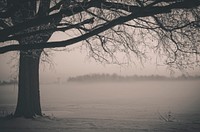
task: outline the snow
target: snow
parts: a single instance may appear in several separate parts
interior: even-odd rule
[[[8,119],[1,117],[4,115],[13,112],[15,108],[17,92],[12,86],[0,87],[0,132],[200,132],[200,105],[199,103],[200,99],[199,95],[200,91],[200,82],[196,81],[191,82],[163,82],[131,83],[130,84],[124,83],[114,83],[98,84],[94,83],[90,84],[61,84],[41,85],[41,100],[44,117],[37,117],[34,119],[26,119],[22,118],[12,119]]]
[[[10,120],[8,119],[0,119],[0,128],[1,132],[149,132],[153,131],[164,132],[199,132],[200,128],[200,122],[169,122],[157,121],[153,121],[145,120],[147,121],[133,120],[118,120],[110,119],[80,118],[56,118],[50,119],[45,117],[43,118],[31,119],[27,119],[19,118]]]

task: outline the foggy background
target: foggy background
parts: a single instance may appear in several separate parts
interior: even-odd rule
[[[86,74],[100,73],[98,74],[106,73],[111,74],[115,73],[122,76],[131,75],[157,75],[170,76],[172,75],[170,69],[164,64],[164,60],[160,57],[154,54],[151,54],[148,59],[141,64],[137,58],[133,59],[135,63],[131,63],[127,65],[102,64],[89,57],[87,50],[80,48],[81,43],[67,47],[65,51],[56,51],[50,50],[48,58],[41,61],[40,68],[40,90],[42,110],[44,114],[53,117],[60,118],[62,123],[58,122],[54,124],[58,127],[58,123],[64,130],[69,119],[78,119],[78,122],[69,125],[77,129],[76,123],[79,126],[89,125],[83,122],[86,121],[91,120],[90,126],[96,126],[100,128],[106,127],[109,131],[113,128],[122,127],[131,128],[138,128],[138,126],[145,130],[145,129],[162,130],[163,128],[167,131],[173,130],[175,131],[188,129],[191,130],[198,130],[199,128],[200,115],[199,110],[200,107],[199,102],[200,84],[199,80],[185,81],[142,81],[118,83],[119,82],[95,83],[63,83],[70,77]],[[18,87],[15,85],[2,85],[0,88],[0,116],[14,112],[17,102]],[[16,52],[10,52],[0,56],[0,80],[10,81],[10,79],[17,78],[18,64],[19,54]],[[198,66],[193,69],[188,69],[182,72],[177,69],[172,69],[175,71],[174,76],[178,76],[182,74],[200,75]],[[50,40],[62,40],[64,36],[59,34],[54,34]],[[173,121],[173,123],[165,125],[164,123]],[[62,82],[60,83],[53,83],[59,80]],[[33,123],[27,123],[34,127]],[[68,119],[67,122],[62,120]],[[110,120],[110,124],[106,122]],[[50,63],[44,62],[49,61]]]
[[[64,51],[58,51],[46,49],[49,54],[48,61],[50,60],[50,63],[41,60],[40,69],[40,83],[47,83],[55,81],[59,78],[61,82],[66,81],[68,77],[86,74],[99,73],[99,74],[103,73],[107,73],[111,74],[115,73],[119,75],[161,75],[168,76],[172,75],[170,70],[164,63],[164,59],[158,55],[153,53],[149,53],[149,58],[141,63],[138,58],[133,58],[134,63],[120,65],[114,64],[103,64],[94,60],[94,59],[89,57],[88,52],[84,49],[86,48],[80,49],[81,43],[78,43],[71,46],[66,47]],[[9,80],[17,77],[18,65],[18,58],[19,54],[16,52],[11,52],[0,55],[0,80]],[[186,74],[195,75],[200,75],[200,68],[195,67],[192,69],[188,69],[183,72],[177,69],[173,69],[175,72],[175,76],[181,75],[182,73]],[[66,39],[67,34],[59,32],[55,32],[52,36],[49,41],[61,41]],[[62,48],[55,50],[64,50]],[[124,60],[118,60],[122,62]]]

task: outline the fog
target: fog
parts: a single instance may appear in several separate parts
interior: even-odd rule
[[[50,63],[45,62],[41,62],[40,67],[40,78],[42,82],[50,82],[55,81],[58,77],[64,79],[62,80],[67,80],[68,77],[86,74],[97,73],[116,73],[120,75],[132,75],[136,74],[141,75],[149,75],[154,74],[169,75],[169,70],[164,66],[156,66],[156,65],[149,62],[143,66],[141,64],[135,65],[133,64],[129,65],[125,65],[119,66],[121,65],[107,64],[102,64],[87,56],[87,52],[79,49],[74,50],[70,52],[64,51],[56,51],[58,52],[53,51],[51,52],[52,56],[50,56]],[[16,53],[7,53],[0,56],[0,80],[9,80],[10,78],[17,77],[18,65],[18,54]],[[13,61],[12,59],[14,55],[15,59]]]
[[[97,73],[116,73],[120,75],[156,75],[156,74],[160,75],[171,76],[171,70],[166,66],[162,56],[156,54],[151,51],[147,51],[148,58],[140,62],[139,58],[133,58],[133,62],[129,62],[126,64],[120,65],[104,63],[101,63],[88,56],[88,52],[85,48],[81,48],[81,43],[77,43],[77,44],[63,48],[56,49],[57,51],[50,49],[45,50],[50,54],[46,59],[41,59],[40,70],[40,81],[45,83],[57,81],[57,78],[61,78],[62,81],[66,81],[68,77],[86,74]],[[18,62],[19,56],[18,52],[11,52],[0,55],[0,80],[9,80],[17,77],[18,71]],[[66,39],[65,33],[55,32],[52,36],[49,41],[60,41]],[[185,73],[192,75],[199,75],[200,71],[199,67],[194,67],[191,69],[185,69]],[[177,69],[173,69],[175,75],[179,75],[183,72]],[[123,62],[123,59],[119,60],[119,61]]]
[[[106,73],[111,74],[115,73],[119,75],[158,75],[171,76],[170,71],[164,63],[162,59],[157,57],[152,54],[151,59],[145,61],[141,64],[137,59],[135,62],[128,65],[116,65],[97,62],[93,59],[89,57],[87,51],[79,48],[80,44],[75,45],[77,46],[72,46],[62,51],[56,51],[50,50],[49,64],[41,60],[40,69],[40,85],[42,109],[45,114],[52,115],[57,117],[80,118],[126,119],[133,120],[133,119],[152,120],[160,120],[160,115],[166,116],[169,111],[173,113],[174,120],[188,120],[192,116],[191,120],[200,119],[197,115],[199,115],[199,103],[200,99],[198,94],[200,93],[199,85],[199,81],[163,81],[159,82],[153,81],[146,81],[127,83],[117,83],[119,82],[111,83],[67,83],[67,79],[72,76],[95,73]],[[18,64],[18,53],[14,52],[10,52],[0,56],[1,65],[0,63],[0,80],[9,80],[13,78],[17,78]],[[17,85],[0,85],[0,110],[9,113],[14,111],[17,99]],[[194,67],[193,69],[187,69],[185,73],[192,75],[199,75],[199,68]],[[183,74],[177,69],[173,69],[176,75]],[[58,78],[61,79],[61,84],[55,84]],[[53,36],[59,40],[59,36]]]
[[[105,83],[77,83],[55,84],[41,84],[41,100],[43,112],[48,115],[53,115],[60,118],[85,118],[118,119],[126,119],[133,120],[138,119],[155,120],[159,120],[160,112],[164,117],[169,111],[173,113],[174,119],[179,120],[184,120],[190,115],[198,115],[200,106],[199,103],[200,99],[199,95],[200,91],[199,87],[200,83],[199,81],[159,81],[161,82],[153,81],[138,81],[140,82],[124,83],[113,83],[109,82]],[[5,86],[0,86],[0,102],[1,110],[4,110],[8,112],[13,112],[16,105],[17,93],[17,88],[12,85]],[[195,118],[199,118],[198,116]]]
[[[164,65],[156,65],[155,60],[148,61],[142,64],[140,63],[125,65],[103,64],[99,62],[97,62],[93,59],[88,57],[86,51],[78,49],[69,52],[65,51],[59,52],[61,51],[51,51],[50,62],[51,63],[41,62],[40,67],[40,82],[43,83],[53,82],[57,80],[57,78],[61,78],[61,81],[66,81],[69,77],[81,75],[86,74],[99,73],[99,74],[103,73],[107,73],[111,74],[116,73],[119,75],[154,75],[158,74],[159,75],[170,76],[170,70]],[[17,77],[18,67],[18,55],[15,51],[14,53],[7,53],[0,56],[0,80],[9,80]],[[199,68],[193,68],[195,69],[191,69],[185,70],[191,75],[199,75]],[[175,69],[172,70],[174,70],[176,75],[178,75],[182,74],[179,70]]]

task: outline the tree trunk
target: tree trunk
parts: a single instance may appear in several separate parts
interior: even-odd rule
[[[37,56],[31,55],[34,53],[32,52],[28,54],[28,56],[26,52],[20,52],[20,56],[19,73],[19,81],[18,86],[19,88],[18,93],[18,97],[17,106],[16,110],[14,114],[15,117],[19,117],[23,116],[24,117],[29,118],[33,117],[37,115],[42,115],[41,111],[40,100],[39,81],[39,64],[41,52],[36,54],[38,55]]]
[[[14,115],[14,117],[22,117],[31,118],[37,115],[41,116],[42,115],[41,110],[40,100],[39,83],[39,67],[40,57],[43,50],[39,50],[20,51],[19,70],[19,74],[18,93],[18,97],[17,106]],[[40,4],[38,14],[36,11],[37,0],[8,0],[7,5],[10,7],[14,7],[15,10],[13,12],[11,18],[14,25],[16,25],[27,20],[37,16],[43,16],[48,15],[48,13],[50,5],[50,0],[40,0]],[[51,35],[52,35],[53,31],[50,32],[42,33],[22,38],[18,40],[20,45],[24,45],[37,43],[41,42],[42,43],[47,42]],[[33,31],[37,31],[41,29],[51,28],[56,27],[56,24],[60,22],[62,18],[55,20],[49,24],[44,24],[34,27],[32,27],[22,31],[24,33],[28,33]]]

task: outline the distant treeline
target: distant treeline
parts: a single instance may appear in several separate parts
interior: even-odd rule
[[[0,85],[6,85],[13,84],[17,84],[18,83],[17,80],[13,80],[5,81],[0,80]]]
[[[165,81],[170,80],[200,80],[200,76],[188,76],[184,75],[176,77],[169,77],[157,75],[145,76],[140,76],[136,75],[130,76],[123,76],[115,74],[87,74],[89,75],[84,75],[73,77],[69,77],[68,82],[96,82],[101,81],[99,82],[104,81],[102,82],[111,81],[130,81],[128,82],[133,81],[149,81],[147,80],[151,81],[152,79],[152,81],[156,80],[161,81],[161,80]]]

